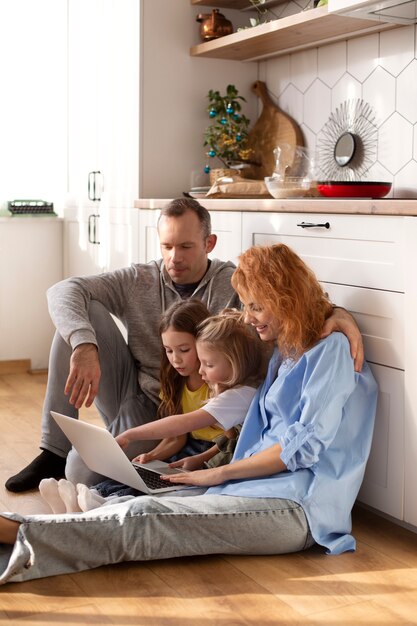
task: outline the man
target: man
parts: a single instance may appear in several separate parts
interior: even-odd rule
[[[177,199],[168,204],[161,212],[158,225],[162,259],[95,276],[66,279],[48,290],[49,310],[57,330],[51,348],[48,380],[42,419],[41,453],[25,468],[5,483],[9,491],[20,492],[35,488],[43,478],[66,476],[74,482],[95,482],[73,449],[67,458],[71,445],[49,413],[53,410],[77,418],[79,409],[84,405],[88,408],[94,402],[106,426],[114,436],[129,428],[155,419],[159,400],[159,364],[161,347],[158,329],[161,313],[177,300],[192,297],[201,299],[214,315],[225,307],[238,307],[239,301],[229,282],[235,266],[231,263],[208,259],[208,254],[214,249],[217,237],[211,231],[210,214],[197,201],[190,199]],[[352,317],[338,308],[325,331],[340,330],[348,336],[357,365],[360,370],[363,354],[360,333]],[[156,441],[139,442],[128,451],[130,457],[152,448]],[[128,330],[126,344],[110,313],[120,319]]]

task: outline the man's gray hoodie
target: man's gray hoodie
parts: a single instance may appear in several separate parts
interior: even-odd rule
[[[47,294],[50,315],[59,333],[74,350],[79,344],[90,343],[97,345],[95,333],[88,316],[88,308],[90,300],[96,300],[103,304],[109,312],[122,321],[127,331],[128,345],[137,363],[139,384],[143,392],[158,405],[159,401],[159,370],[161,354],[161,343],[159,335],[159,325],[161,314],[174,302],[181,300],[161,259],[147,264],[134,264],[129,267],[95,276],[70,278],[60,282],[49,289]],[[213,259],[208,270],[191,296],[204,302],[212,314],[216,314],[225,307],[239,307],[239,300],[230,283],[231,276],[235,268],[233,263]]]

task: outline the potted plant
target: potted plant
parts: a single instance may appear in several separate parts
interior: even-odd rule
[[[232,170],[240,169],[250,158],[252,150],[247,147],[248,131],[250,120],[241,113],[241,102],[246,102],[245,98],[239,95],[237,88],[233,85],[228,85],[224,96],[218,91],[210,90],[207,95],[209,102],[207,108],[208,114],[212,121],[205,131],[204,136],[204,144],[208,149],[206,153],[210,159],[218,159],[224,167],[219,173],[218,168],[214,169],[207,163],[205,169],[206,173],[210,173],[211,184],[220,176],[236,172]]]

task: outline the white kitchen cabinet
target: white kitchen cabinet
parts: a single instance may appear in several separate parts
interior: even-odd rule
[[[318,214],[243,213],[242,242],[244,250],[252,245],[266,245],[274,243],[285,243],[295,250],[315,272],[333,302],[352,312],[363,334],[366,356],[379,386],[378,406],[372,450],[359,500],[400,520],[405,519],[405,484],[404,480],[405,456],[404,438],[405,428],[405,366],[406,362],[405,343],[405,277],[406,255],[405,238],[406,226],[403,217]]]
[[[239,253],[252,245],[265,245],[282,242],[293,248],[312,268],[332,301],[352,312],[363,334],[366,357],[379,387],[378,404],[372,448],[359,498],[361,502],[395,519],[417,528],[417,490],[415,486],[415,465],[417,457],[417,282],[415,271],[417,264],[417,217],[405,216],[350,214],[289,213],[270,211],[212,211],[213,231],[225,229],[216,253],[219,258],[235,260]],[[148,208],[139,210],[141,260],[155,259],[159,252],[156,231],[157,211]]]
[[[217,242],[215,248],[210,256],[218,258],[222,260],[230,260],[237,264],[238,257],[242,250],[242,214],[238,212],[228,211],[221,212],[211,211],[212,230],[217,236]]]
[[[242,249],[241,234],[242,230],[242,213],[234,211],[211,211],[212,232],[217,235],[217,242],[215,247],[209,257],[224,260],[231,260],[236,263],[239,255]],[[140,262],[146,263],[151,260],[160,258],[161,256],[157,231],[157,222],[159,215],[159,210],[149,209],[139,209],[139,258]]]
[[[82,276],[100,273],[105,270],[105,262],[101,259],[100,238],[100,216],[89,209],[85,208],[77,209],[65,209],[64,218],[65,218],[64,241],[64,273],[65,277],[74,276]]]
[[[110,211],[109,217],[105,222],[105,229],[101,231],[100,235],[105,243],[106,248],[108,251],[105,270],[110,271],[128,266],[132,263],[139,262],[138,238],[139,220],[138,210],[134,208],[128,209],[114,209]]]
[[[65,209],[64,252],[64,277],[91,275],[126,267],[135,262],[139,262],[139,253],[138,249],[139,239],[139,213],[137,209],[111,209],[107,215],[91,213],[91,209],[86,208],[82,210],[70,209]],[[127,339],[127,332],[120,320],[114,318],[125,339]]]
[[[417,217],[405,217],[404,221],[406,258],[405,271],[405,288],[406,300],[404,309],[405,323],[405,373],[405,435],[404,439],[405,476],[404,520],[417,528],[417,488],[415,476],[416,472],[417,448],[417,332],[416,328],[417,312],[417,279],[416,275],[417,261]]]
[[[68,180],[69,193],[67,206],[84,207],[89,206],[99,212],[102,207],[113,208],[130,208],[138,194],[139,90],[139,3],[135,0],[124,0],[120,3],[113,0],[68,0]]]
[[[0,361],[31,360],[31,366],[34,370],[47,368],[49,351],[54,332],[54,328],[48,312],[46,292],[50,286],[62,279],[62,238],[63,224],[61,219],[47,216],[15,216],[0,218]]]
[[[138,247],[138,224],[139,218],[137,209],[113,209],[103,214],[92,213],[89,208],[79,210],[73,209],[65,209],[64,267],[64,273],[65,277],[90,275],[104,272],[127,266],[139,260]]]
[[[375,426],[371,451],[358,500],[366,503],[376,509],[401,520],[405,519],[404,508],[405,495],[404,446],[404,371],[397,369],[378,365],[370,362],[370,366],[378,385],[378,400]]]
[[[160,212],[159,210],[153,210],[139,209],[139,261],[141,263],[147,263],[152,260],[159,259],[161,256],[159,241],[157,230],[157,223]]]
[[[121,3],[114,0],[68,0],[68,191],[64,213],[65,223],[65,272],[66,276],[92,274],[126,265],[136,259],[136,231],[133,237],[134,222],[131,210],[138,194],[139,98],[139,3],[135,0],[125,0]]]

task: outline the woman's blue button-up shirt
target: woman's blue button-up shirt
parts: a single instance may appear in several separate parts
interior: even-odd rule
[[[298,361],[286,360],[282,362],[278,349],[272,356],[265,381],[258,391],[250,407],[239,438],[233,460],[244,458],[278,443],[282,446],[281,458],[288,471],[261,478],[232,481],[209,489],[208,493],[255,497],[285,498],[299,503],[305,512],[313,537],[317,543],[326,547],[328,552],[335,554],[355,549],[355,541],[351,534],[351,510],[360,487],[370,449],[377,401],[377,386],[367,363],[359,374],[355,372],[348,341],[342,333],[333,333],[304,354]]]

